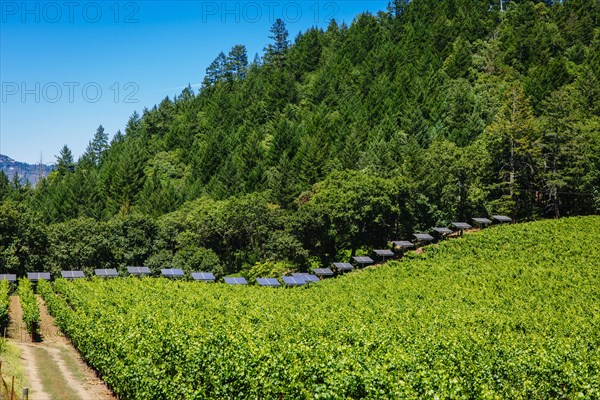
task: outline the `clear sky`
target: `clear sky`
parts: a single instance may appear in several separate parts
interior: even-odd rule
[[[234,44],[245,44],[251,61],[269,42],[269,29],[276,18],[284,18],[292,41],[297,33],[313,26],[326,27],[332,18],[350,23],[358,13],[365,11],[375,13],[386,8],[387,0],[357,1],[289,1],[285,0],[243,1],[86,1],[68,0],[27,2],[0,0],[0,152],[19,161],[37,163],[42,153],[44,163],[53,162],[61,147],[66,143],[77,157],[82,154],[100,123],[111,136],[119,129],[123,129],[132,111],[152,107],[165,97],[177,94],[189,83],[197,89],[208,65],[220,51],[228,52]]]

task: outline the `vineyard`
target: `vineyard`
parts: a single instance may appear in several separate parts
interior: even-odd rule
[[[40,314],[36,298],[33,289],[32,282],[26,278],[20,278],[17,293],[19,297],[23,314],[23,320],[29,333],[33,335],[35,334],[36,327],[39,322]]]
[[[401,260],[303,288],[275,289],[255,286],[241,287],[144,278],[39,282],[38,288],[58,324],[85,358],[122,399],[284,398],[288,399],[395,398],[572,398],[595,399],[600,397],[600,217],[585,217],[496,227],[428,247],[423,255],[410,254]]]
[[[9,306],[9,302],[10,286],[8,280],[1,280],[0,283],[0,327],[5,327],[8,317]]]

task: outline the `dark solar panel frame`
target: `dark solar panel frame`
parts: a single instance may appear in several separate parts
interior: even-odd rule
[[[443,235],[447,235],[453,233],[453,232],[451,229],[443,227],[436,227],[432,229],[439,234]]]
[[[420,241],[427,242],[433,241],[434,239],[431,235],[424,233],[414,233],[413,236]]]
[[[316,276],[318,276],[329,277],[334,276],[334,272],[331,269],[327,268],[320,268],[312,270]]]
[[[225,277],[224,280],[226,284],[235,285],[247,285],[247,282],[245,278],[241,277]]]
[[[208,282],[214,282],[216,278],[212,272],[193,272],[191,275],[193,279],[197,281]]]
[[[36,282],[40,280],[45,280],[49,281],[51,278],[51,276],[49,272],[29,272],[27,273],[27,277],[31,282]]]
[[[382,257],[391,257],[395,256],[395,253],[392,251],[388,249],[376,249],[378,250],[374,250],[374,253]]]
[[[480,225],[487,225],[492,224],[492,221],[490,219],[486,218],[472,218],[473,221]]]
[[[463,230],[472,228],[473,227],[469,224],[465,222],[452,222],[451,224],[455,227],[460,230]]]
[[[306,283],[317,282],[321,281],[320,280],[316,275],[314,275],[307,273],[293,273],[292,276],[294,277],[303,279]]]
[[[288,286],[301,286],[306,284],[306,282],[303,278],[299,277],[289,276],[283,276],[282,279],[283,280],[285,285]]]
[[[512,222],[512,218],[509,217],[504,215],[492,215],[492,218],[502,223],[508,223]]]
[[[184,272],[180,269],[176,269],[170,268],[168,269],[161,269],[161,275],[170,278],[175,278],[184,277]]]
[[[94,272],[95,276],[102,277],[117,277],[118,275],[118,273],[116,269],[94,269]]]
[[[363,256],[356,256],[351,258],[357,263],[362,266],[369,265],[374,263],[374,260],[369,257]]]
[[[354,266],[350,263],[336,262],[338,263],[333,263],[333,266],[336,268],[341,271],[349,271],[354,269]]]
[[[11,283],[13,283],[17,281],[17,277],[16,274],[0,274],[0,280],[6,280]]]
[[[147,267],[127,266],[127,270],[130,275],[142,276],[146,275],[150,275],[151,271],[150,271],[149,267],[148,267]]]
[[[275,278],[256,278],[256,282],[261,286],[268,287],[280,287],[281,285],[279,281]]]
[[[83,271],[79,271],[73,270],[71,271],[61,271],[61,275],[63,279],[78,279],[85,278],[85,275]]]
[[[415,245],[412,242],[408,241],[393,241],[392,243],[393,245],[402,249],[410,248],[414,248]]]

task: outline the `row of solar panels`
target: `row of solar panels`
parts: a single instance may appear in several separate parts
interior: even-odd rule
[[[401,241],[393,241],[391,245],[403,251],[410,248],[414,248],[415,244],[410,241],[403,240]],[[382,258],[382,261],[389,257],[393,257],[397,254],[393,251],[388,249],[378,249],[372,251],[375,255]],[[332,265],[340,272],[345,272],[355,269],[354,265],[351,263],[337,262]],[[436,239],[428,233],[413,233],[418,242],[427,243]],[[362,267],[375,263],[373,259],[369,257],[357,257],[352,258],[355,263]],[[436,227],[431,229],[443,237],[456,232],[448,228],[442,227]],[[463,231],[473,227],[465,222],[452,222],[451,225],[459,231]],[[472,218],[472,220],[480,226],[484,227],[493,223],[493,221],[487,218]],[[495,215],[491,218],[501,223],[513,222],[510,217],[501,215]]]
[[[430,242],[436,240],[433,236],[427,233],[414,233],[413,235],[419,242]],[[459,232],[472,228],[472,225],[465,222],[452,222],[451,225]],[[455,232],[453,230],[446,227],[435,227],[431,229],[441,236],[444,237]],[[415,247],[413,243],[409,241],[395,241],[391,243],[398,248],[405,249]],[[471,218],[475,223],[481,227],[487,226],[493,223],[491,219],[485,218]],[[502,215],[493,215],[492,219],[495,220],[500,223],[508,223],[512,222],[512,218]]]
[[[320,279],[317,273],[321,276],[332,276],[335,274],[329,269],[315,269],[316,274],[300,273],[295,273],[290,276],[283,276],[282,279],[286,286],[299,286],[314,282],[318,282]],[[214,274],[209,272],[196,272],[192,274],[192,278],[197,281],[212,282],[216,281]],[[33,272],[27,274],[27,278],[35,282],[42,280],[51,280],[51,274],[47,272]],[[263,286],[277,287],[282,285],[276,278],[257,278],[256,280],[258,285]],[[184,272],[180,269],[161,269],[162,276],[171,278],[184,277]],[[118,277],[117,269],[95,269],[95,275],[101,277]],[[83,271],[61,271],[62,278],[67,279],[72,279],[85,278]],[[147,267],[126,267],[131,275],[136,275],[140,276],[149,275],[150,271]],[[248,283],[244,277],[226,277],[224,280],[226,284],[237,285],[247,285]],[[12,274],[0,274],[0,280],[7,280],[10,282],[16,282],[16,275]]]
[[[335,275],[333,270],[329,268],[314,269],[314,275],[306,273],[296,273],[291,276],[283,276],[282,280],[286,286],[298,286],[317,281],[323,278],[331,277]],[[195,272],[191,274],[193,281],[216,282],[215,274],[208,272]],[[127,270],[130,275],[139,276],[150,275],[151,271],[148,267],[127,266]],[[32,281],[50,280],[50,272],[29,272],[26,277]],[[94,269],[94,275],[100,277],[115,277],[119,276],[117,269]],[[161,269],[161,276],[175,278],[185,277],[182,269]],[[371,257],[363,256],[354,256],[353,260],[360,268],[375,263]],[[281,286],[277,278],[257,278],[257,283],[261,286]],[[332,265],[338,272],[348,272],[356,267],[351,263],[337,262]],[[69,279],[85,278],[83,271],[61,271],[62,278]],[[384,261],[389,257],[394,257],[395,253],[388,249],[377,249],[372,252]],[[228,277],[224,279],[225,283],[235,285],[245,285],[249,283],[242,277]],[[392,241],[394,247],[404,250],[415,247],[415,244],[409,241]],[[413,235],[419,242],[430,242],[436,239],[428,233],[414,233]],[[471,218],[474,222],[483,227],[494,223],[489,218]],[[470,224],[463,222],[451,222],[452,226],[461,231],[472,228]],[[510,217],[501,215],[493,215],[491,218],[501,223],[513,222]],[[436,227],[432,230],[443,236],[453,233],[451,229],[443,227]],[[15,274],[0,274],[0,280],[7,280],[14,283],[17,278]]]

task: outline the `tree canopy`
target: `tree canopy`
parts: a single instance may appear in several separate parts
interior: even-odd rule
[[[520,220],[600,212],[600,2],[583,0],[545,1],[523,0],[500,3],[488,0],[396,0],[378,14],[359,14],[350,26],[332,20],[327,29],[311,28],[291,40],[284,21],[278,19],[266,34],[272,42],[249,64],[246,49],[241,43],[219,53],[206,70],[203,86],[196,92],[189,86],[180,94],[132,114],[123,132],[110,137],[100,124],[84,155],[75,162],[67,145],[58,153],[57,170],[33,189],[0,175],[0,208],[10,234],[2,236],[3,267],[11,269],[74,267],[85,260],[86,265],[123,265],[127,262],[180,265],[211,269],[221,274],[293,266],[302,269],[313,263],[325,263],[342,254],[434,225],[494,212],[507,213]]]

